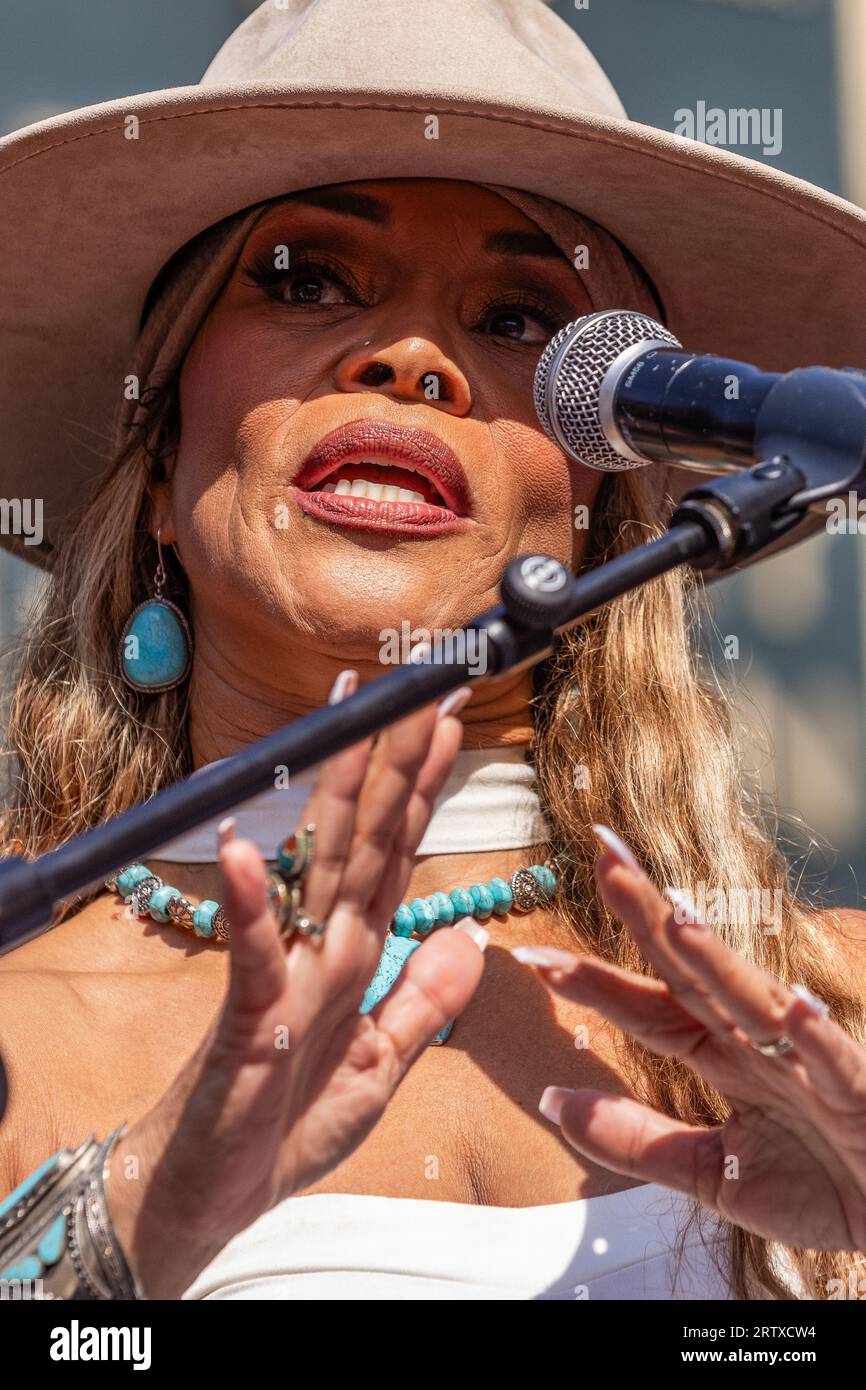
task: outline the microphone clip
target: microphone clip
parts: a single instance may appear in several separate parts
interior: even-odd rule
[[[692,560],[694,568],[726,570],[772,544],[801,521],[805,507],[792,507],[792,500],[802,492],[807,483],[802,474],[785,455],[779,455],[742,472],[707,481],[687,494],[672,513],[670,527],[689,521],[697,521],[706,531],[710,544],[705,552]]]
[[[700,522],[711,544],[707,553],[692,561],[696,568],[728,569],[771,545],[801,521],[808,509],[817,510],[821,502],[863,487],[866,470],[866,375],[854,369],[837,370],[815,367],[794,370],[780,377],[764,399],[755,421],[755,447],[760,461],[747,470],[707,481],[688,493],[673,513],[671,526],[685,521]]]

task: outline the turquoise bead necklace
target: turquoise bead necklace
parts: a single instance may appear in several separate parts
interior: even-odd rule
[[[364,1014],[374,1008],[389,991],[410,956],[433,930],[452,925],[467,915],[483,923],[495,915],[504,917],[513,907],[524,912],[551,902],[556,892],[558,879],[549,861],[517,869],[508,881],[498,876],[466,888],[458,887],[447,893],[440,891],[399,905],[391,921],[376,974],[367,989],[359,1011]],[[229,941],[230,926],[222,905],[208,898],[195,906],[177,889],[167,884],[144,864],[134,863],[120,870],[105,881],[105,887],[120,894],[136,919],[147,914],[156,922],[178,925],[202,939]],[[295,848],[294,835],[279,844],[276,855],[277,873],[267,875],[268,896],[276,910],[286,886],[279,876],[279,869],[291,870]],[[453,1019],[437,1035],[433,1043],[445,1043],[453,1026]]]

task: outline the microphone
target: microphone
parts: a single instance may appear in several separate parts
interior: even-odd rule
[[[829,447],[833,447],[833,415],[828,401],[843,382],[851,392],[850,374],[861,379],[866,375],[857,369],[804,368],[787,374],[764,372],[747,363],[715,356],[683,352],[680,341],[663,325],[640,312],[611,310],[593,313],[568,324],[553,337],[543,353],[535,374],[534,401],[539,420],[547,435],[575,461],[603,471],[619,471],[658,462],[703,473],[738,472],[767,457],[758,417],[772,389],[783,381],[795,389],[785,391],[785,425],[800,434],[807,420]],[[857,393],[865,392],[862,379]]]

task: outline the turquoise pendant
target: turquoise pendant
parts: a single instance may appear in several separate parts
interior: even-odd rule
[[[365,993],[359,1012],[368,1013],[384,998],[392,987],[409,958],[423,943],[419,940],[395,935],[389,931],[386,937],[381,957],[375,974]],[[447,1039],[453,1026],[453,1019],[440,1030],[430,1045],[442,1045]]]
[[[175,604],[164,598],[152,598],[137,606],[128,619],[121,636],[119,654],[121,671],[126,682],[135,689],[148,692],[168,690],[179,684],[187,674],[191,663],[192,646],[189,628],[183,613]]]
[[[389,932],[386,936],[384,946],[375,975],[365,993],[359,1012],[368,1013],[386,996],[409,958],[422,944],[420,940],[404,937],[398,937]]]

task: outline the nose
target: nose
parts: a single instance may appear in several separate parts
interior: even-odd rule
[[[457,415],[469,414],[472,403],[471,391],[466,377],[456,364],[432,342],[422,337],[411,336],[384,346],[374,346],[371,340],[343,358],[337,372],[337,385],[344,391],[367,392],[374,390],[395,400],[415,403],[424,402],[436,405],[447,413]]]

